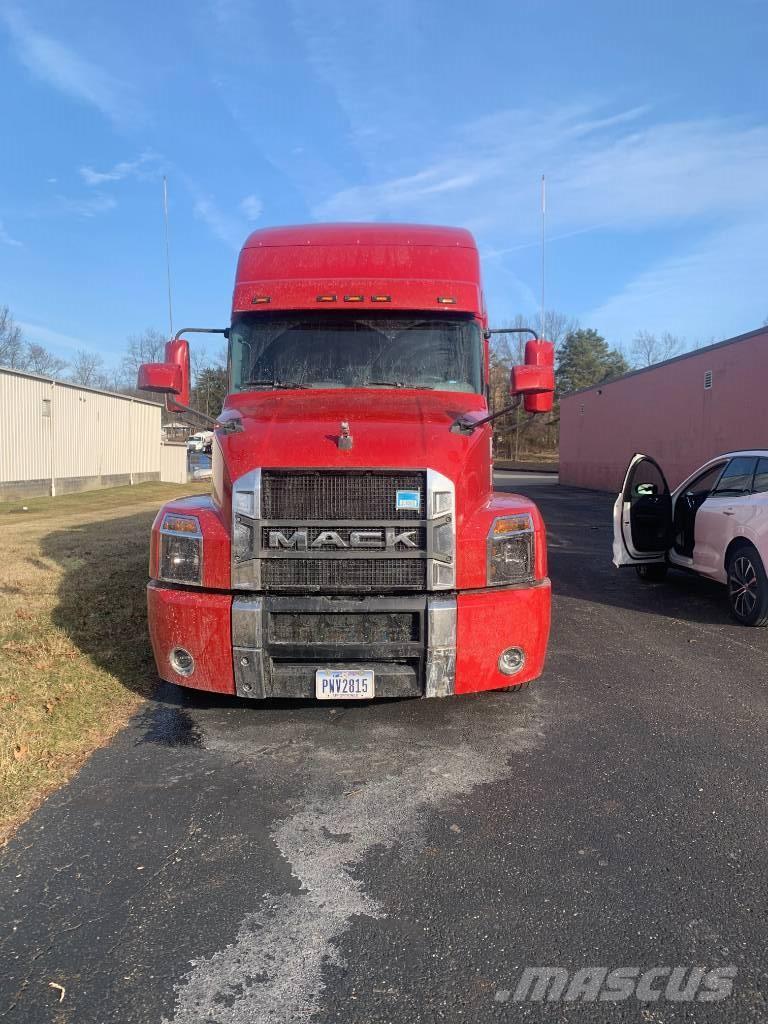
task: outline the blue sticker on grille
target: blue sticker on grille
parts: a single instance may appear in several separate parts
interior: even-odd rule
[[[421,505],[420,498],[420,491],[416,490],[396,490],[396,510],[419,510]]]

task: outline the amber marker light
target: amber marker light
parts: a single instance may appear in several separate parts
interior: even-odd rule
[[[531,532],[533,528],[533,524],[530,516],[526,513],[500,518],[495,520],[493,528],[493,537],[502,537],[524,532]]]
[[[165,531],[170,531],[174,533],[180,533],[199,534],[199,524],[196,518],[166,514],[162,523],[162,529]]]

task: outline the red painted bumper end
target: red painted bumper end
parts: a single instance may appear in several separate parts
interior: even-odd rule
[[[163,680],[198,689],[235,695],[232,659],[231,628],[231,594],[206,591],[194,591],[169,588],[151,582],[147,588],[149,630],[158,673]],[[176,646],[182,647],[192,655],[195,663],[193,672],[187,677],[175,671],[170,661],[170,654]]]
[[[458,594],[457,635],[456,693],[476,692],[518,684],[537,678],[543,670],[550,628],[551,586],[548,578],[534,586],[508,589],[493,589]],[[498,668],[499,654],[508,647],[522,648],[526,663],[516,675],[504,675]]]

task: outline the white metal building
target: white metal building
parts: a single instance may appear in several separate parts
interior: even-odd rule
[[[0,367],[0,499],[40,495],[52,495],[95,488],[152,481],[184,482],[187,478],[186,446],[163,444],[161,429],[161,408],[158,404],[122,395],[82,387]]]

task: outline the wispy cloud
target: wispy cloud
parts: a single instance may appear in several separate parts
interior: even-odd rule
[[[340,191],[318,205],[313,212],[320,219],[327,217],[348,220],[378,219],[383,216],[397,215],[398,211],[418,206],[427,198],[444,194],[465,192],[480,182],[485,176],[485,172],[478,168],[472,169],[450,160],[446,160],[407,176],[390,179],[374,185],[362,185]]]
[[[263,203],[259,197],[253,194],[245,196],[241,201],[240,205],[241,213],[250,221],[254,221],[258,220],[263,212]]]
[[[21,247],[23,243],[11,236],[6,229],[2,220],[0,220],[0,244],[1,244],[13,247]]]
[[[222,210],[210,196],[199,196],[194,201],[193,210],[195,217],[207,225],[213,235],[234,250],[237,251],[242,244],[244,232],[243,222],[240,218],[231,216]]]
[[[18,324],[27,340],[33,343],[40,344],[57,352],[65,351],[72,352],[83,350],[94,352],[104,352],[102,347],[81,338],[56,331],[41,324],[32,322],[19,322]]]
[[[764,244],[768,233],[768,212],[761,217],[711,232],[688,251],[673,255],[635,276],[610,298],[584,314],[583,319],[597,328],[615,343],[627,343],[640,327],[655,333],[667,331],[688,339],[689,343],[721,340],[723,323],[731,335],[758,328],[768,313],[768,299],[765,285],[768,280],[768,250]]]
[[[408,173],[342,189],[315,205],[314,216],[344,219],[409,217],[471,224],[492,243],[513,230],[521,241],[535,233],[538,216],[536,185],[542,171],[548,171],[550,199],[548,219],[553,230],[580,231],[593,226],[636,229],[689,218],[740,215],[768,201],[768,126],[747,124],[733,119],[647,123],[646,108],[637,108],[607,117],[583,107],[547,112],[507,111],[461,126],[437,156]]]
[[[134,178],[145,179],[157,175],[160,156],[151,151],[145,151],[133,161],[121,161],[106,171],[98,171],[89,166],[83,166],[79,167],[79,173],[85,183],[90,186],[97,186],[107,183],[119,182],[127,178]]]
[[[0,244],[21,245],[4,227],[3,217],[12,210],[13,216],[18,219],[35,222],[70,216],[91,218],[114,210],[118,206],[116,198],[101,192],[78,196],[71,196],[60,193],[44,197],[29,203],[14,204],[12,208],[8,206],[5,210],[0,209]]]
[[[322,88],[330,92],[347,126],[347,140],[369,168],[375,168],[381,158],[396,159],[407,139],[430,136],[430,129],[425,124],[434,88],[434,26],[412,0],[390,0],[385,4],[364,0],[356,6],[358,17],[350,18],[348,1],[328,0],[322,4],[290,0],[288,7],[294,32],[303,45],[307,60]],[[407,96],[407,102],[397,102],[396,95]]]
[[[768,312],[761,310],[768,272],[765,238],[768,214],[768,125],[736,117],[665,120],[644,106],[611,112],[585,103],[549,110],[506,110],[457,126],[443,141],[414,148],[407,173],[387,173],[403,166],[401,152],[390,163],[385,152],[367,181],[340,189],[318,202],[312,212],[317,219],[398,219],[463,224],[475,232],[487,259],[486,276],[493,289],[507,295],[507,254],[538,243],[540,227],[539,180],[544,171],[548,180],[547,226],[550,242],[595,232],[623,233],[632,247],[632,237],[665,229],[690,239],[675,254],[649,260],[648,266],[596,309],[574,311],[618,341],[628,341],[638,329],[667,330],[692,338],[753,328]]]
[[[75,214],[84,217],[93,217],[99,214],[108,212],[116,208],[117,202],[112,196],[100,194],[91,197],[81,198],[74,198],[62,196],[57,197],[58,212]]]
[[[90,105],[115,122],[137,119],[142,114],[132,88],[100,66],[87,60],[66,45],[34,28],[22,12],[14,7],[7,7],[0,14],[14,42],[17,57],[32,75],[68,96]]]

